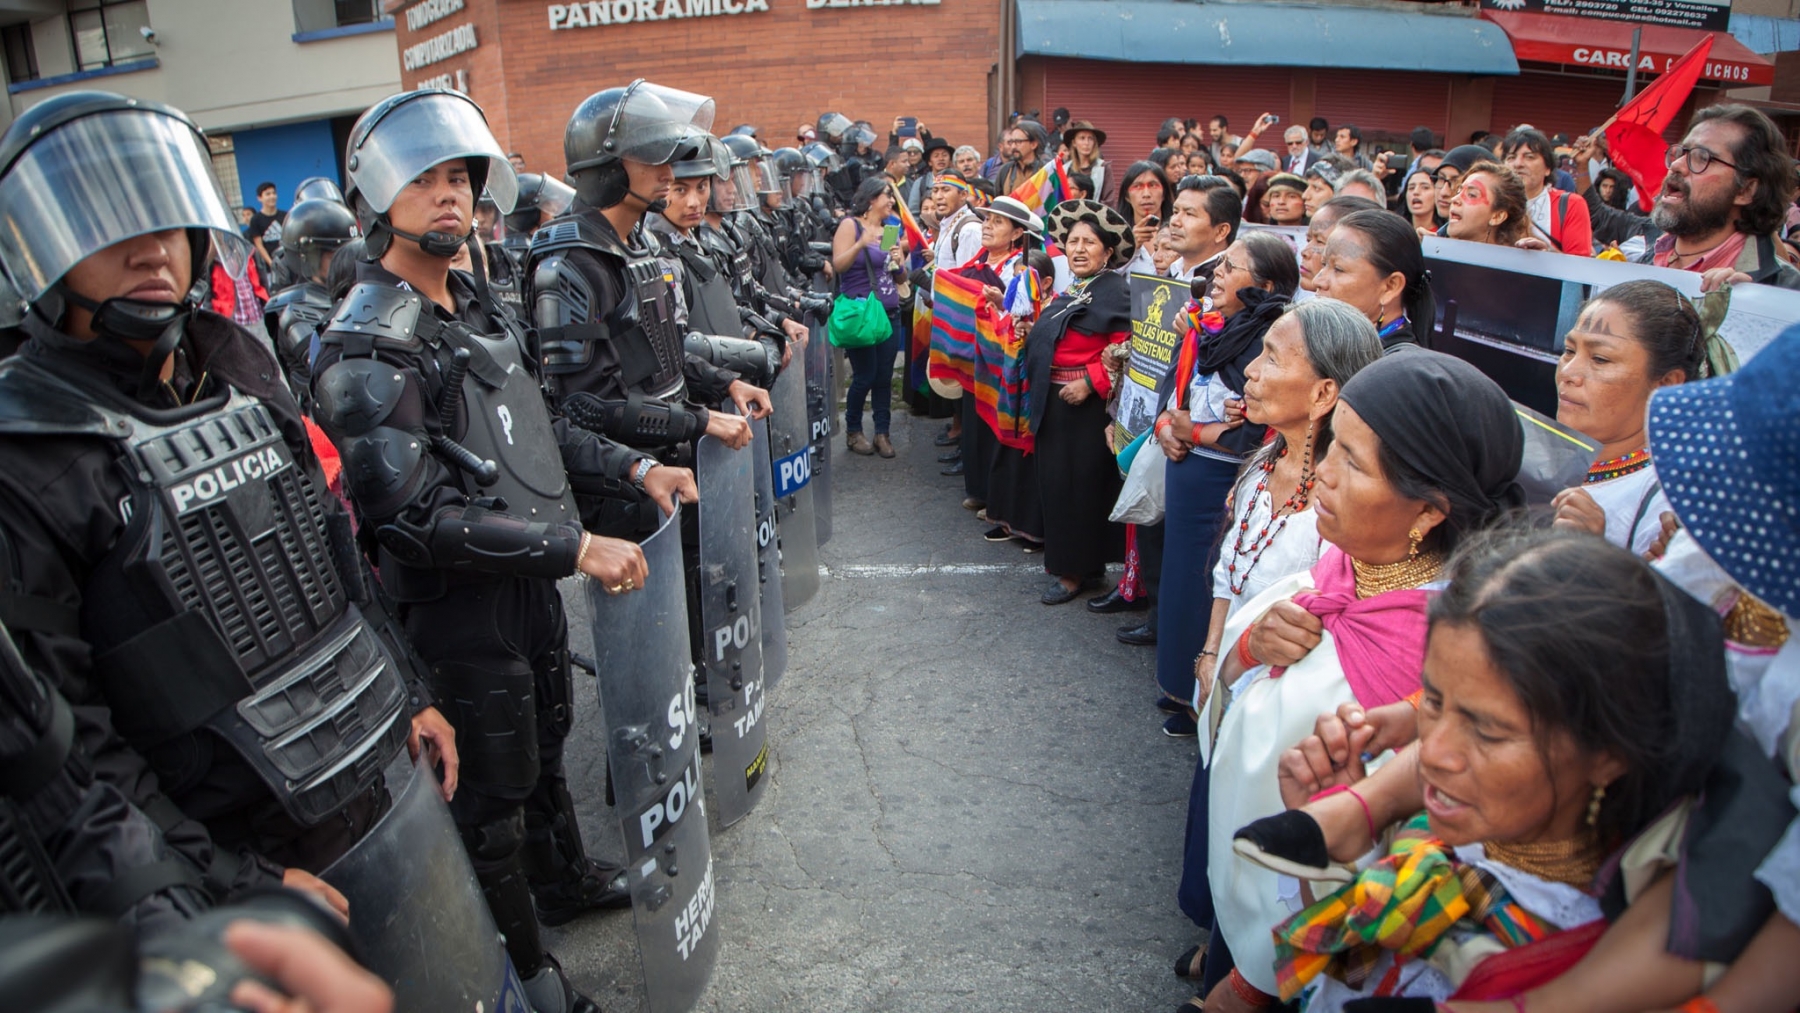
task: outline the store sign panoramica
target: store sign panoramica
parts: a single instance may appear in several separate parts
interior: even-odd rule
[[[676,19],[733,15],[769,11],[769,0],[589,0],[584,3],[551,3],[546,9],[550,31]],[[804,0],[807,9],[914,5],[940,5],[941,0]]]

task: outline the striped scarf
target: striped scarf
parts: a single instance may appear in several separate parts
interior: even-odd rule
[[[1541,940],[1557,931],[1525,911],[1492,876],[1457,860],[1449,847],[1429,834],[1426,814],[1420,813],[1398,830],[1388,855],[1341,889],[1275,927],[1276,971],[1282,1001],[1291,1000],[1322,973],[1360,989],[1384,953],[1392,953],[1397,963],[1429,955],[1441,939],[1456,925],[1489,933],[1509,949]]]

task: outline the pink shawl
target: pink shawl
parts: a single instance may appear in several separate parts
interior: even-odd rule
[[[1418,589],[1393,590],[1365,600],[1356,598],[1354,574],[1349,557],[1336,547],[1328,547],[1311,572],[1316,590],[1297,593],[1292,600],[1320,619],[1334,639],[1342,671],[1358,702],[1367,709],[1397,702],[1419,688],[1428,627],[1426,610],[1430,592]],[[1285,668],[1275,668],[1270,676],[1279,679]]]

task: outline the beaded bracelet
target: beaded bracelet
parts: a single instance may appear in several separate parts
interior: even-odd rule
[[[1271,1004],[1272,997],[1262,992],[1249,983],[1235,967],[1227,979],[1232,990],[1240,1000],[1253,1008],[1262,1008]]]

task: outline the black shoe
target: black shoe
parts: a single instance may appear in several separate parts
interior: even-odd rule
[[[1074,588],[1067,587],[1059,580],[1052,583],[1039,598],[1044,605],[1059,605],[1075,599],[1091,586],[1091,578],[1080,580]]]
[[[961,450],[959,450],[937,456],[937,462],[946,464],[961,461]]]
[[[594,1001],[573,988],[554,955],[546,952],[544,966],[530,977],[522,980],[526,1000],[534,1013],[601,1013],[600,1008]]]
[[[951,436],[947,431],[934,438],[933,442],[936,447],[946,447],[955,445],[961,443],[961,435]]]
[[[943,469],[941,469],[940,474],[950,476],[961,476],[964,472],[964,463],[960,458],[954,463]]]
[[[586,913],[602,910],[616,910],[630,907],[629,879],[625,870],[586,859],[587,871],[573,882],[564,881],[545,886],[532,883],[532,894],[539,922],[548,927],[561,926]]]
[[[1085,605],[1088,611],[1098,614],[1109,614],[1125,612],[1141,612],[1149,608],[1146,597],[1135,600],[1126,599],[1121,595],[1119,587],[1115,586],[1104,595],[1089,599]]]
[[[1185,708],[1179,713],[1173,714],[1164,721],[1162,728],[1164,734],[1170,737],[1177,738],[1195,737],[1197,733],[1197,721]]]
[[[1322,830],[1314,818],[1300,809],[1291,809],[1270,817],[1259,819],[1237,830],[1233,838],[1233,851],[1247,859],[1272,871],[1304,880],[1347,883],[1355,878],[1355,868],[1330,859]]]
[[[1115,637],[1122,643],[1135,646],[1154,646],[1157,642],[1156,630],[1146,623],[1135,627],[1119,627]]]
[[[1010,540],[1012,536],[1008,529],[1003,526],[997,526],[984,533],[983,537],[985,541],[994,542],[1004,542]]]
[[[1163,694],[1159,694],[1155,702],[1155,707],[1159,710],[1171,714],[1180,713],[1187,710],[1187,704]]]

